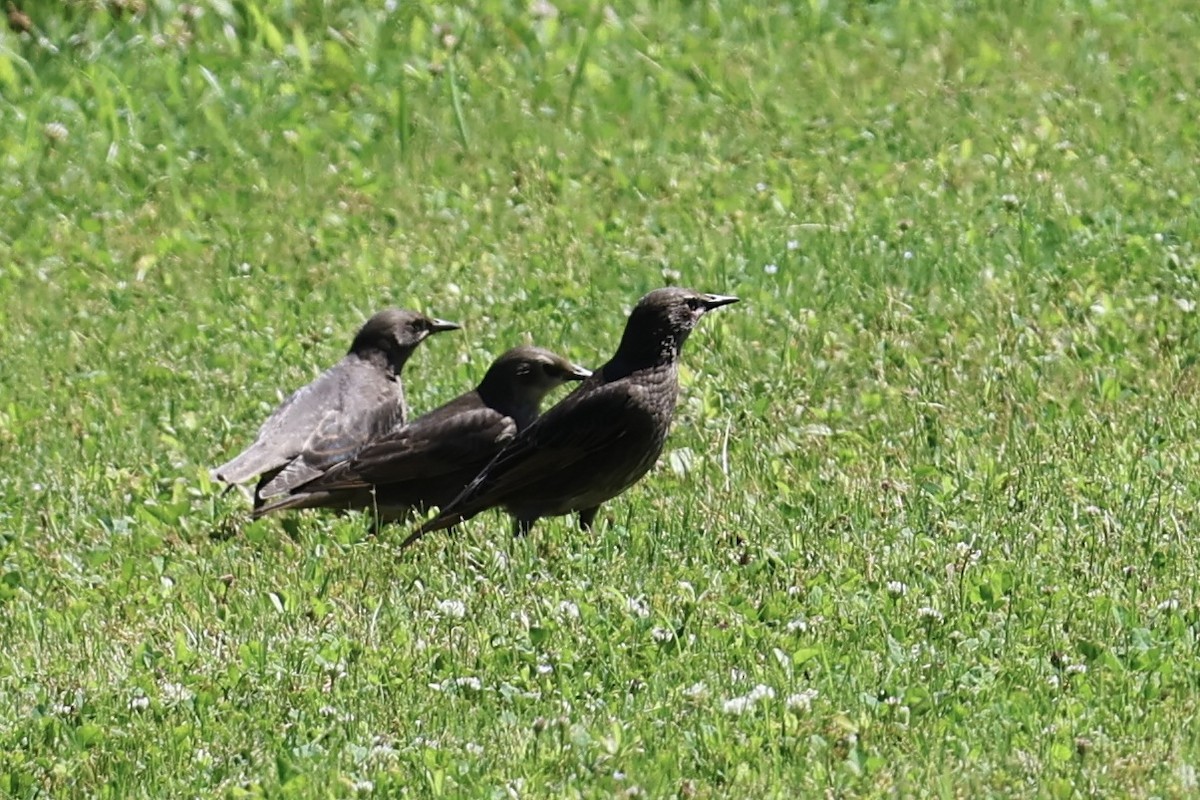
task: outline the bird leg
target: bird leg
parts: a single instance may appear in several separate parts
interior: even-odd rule
[[[579,526],[580,530],[585,531],[591,531],[594,521],[599,509],[599,505],[593,507],[582,509],[578,512]]]
[[[529,533],[537,517],[524,519],[520,518],[514,518],[513,533],[514,538],[523,537]]]

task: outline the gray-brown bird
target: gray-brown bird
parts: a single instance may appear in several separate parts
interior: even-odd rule
[[[592,372],[540,347],[522,346],[509,350],[494,361],[476,388],[370,443],[351,458],[336,465],[312,481],[299,487],[290,495],[257,509],[254,516],[287,509],[316,508],[373,508],[379,520],[395,520],[413,510],[448,504],[479,472],[505,444],[537,418],[544,396],[565,382],[585,380]]]
[[[314,380],[288,397],[263,424],[253,444],[236,457],[212,471],[213,478],[233,485],[261,475],[255,494],[256,506],[322,474],[327,468],[355,453],[362,445],[406,422],[407,410],[400,374],[407,360],[422,341],[434,333],[458,329],[459,324],[427,317],[416,312],[391,308],[376,313],[360,328],[346,356]]]
[[[738,301],[735,297],[701,293],[682,288],[662,288],[645,295],[632,311],[616,354],[577,389],[535,421],[504,448],[459,495],[401,544],[407,546],[428,532],[451,527],[491,507],[502,507],[515,519],[515,533],[526,533],[538,518],[578,512],[580,528],[589,530],[602,503],[619,495],[646,474],[661,454],[675,409],[678,390],[677,364],[682,346],[699,319],[708,311]]]

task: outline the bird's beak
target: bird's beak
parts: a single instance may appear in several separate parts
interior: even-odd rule
[[[739,297],[713,294],[706,294],[704,297],[705,310],[710,310],[734,303],[739,302]]]
[[[430,331],[433,333],[457,330],[463,328],[460,324],[450,321],[439,319],[430,319]]]
[[[581,381],[591,376],[593,371],[578,365],[571,364],[564,376],[565,380],[574,381]]]

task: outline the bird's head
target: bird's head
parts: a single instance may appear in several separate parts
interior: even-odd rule
[[[541,400],[551,391],[566,382],[581,381],[590,376],[592,372],[546,349],[532,346],[518,346],[504,353],[493,362],[480,386],[481,393],[489,397],[506,397],[524,403],[540,404]]]
[[[712,310],[738,301],[738,297],[704,293],[677,287],[668,287],[655,290],[642,297],[630,315],[618,353],[635,360],[639,354],[644,358],[675,358],[692,330],[701,317]]]
[[[433,334],[462,328],[459,324],[426,316],[418,312],[393,308],[387,308],[373,315],[358,332],[350,349],[353,354],[366,355],[373,351],[381,351],[393,359],[405,359],[424,339]]]

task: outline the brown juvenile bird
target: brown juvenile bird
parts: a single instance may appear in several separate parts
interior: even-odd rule
[[[411,510],[444,505],[454,498],[496,454],[502,446],[537,418],[543,397],[566,381],[581,381],[592,373],[543,348],[523,346],[511,349],[496,359],[476,388],[372,442],[349,459],[337,464],[316,479],[299,487],[290,495],[255,510],[255,517],[285,509],[316,508],[373,508],[380,520],[401,518]]]
[[[646,294],[632,311],[616,354],[570,395],[554,406],[503,448],[464,491],[401,544],[407,546],[426,533],[453,526],[491,507],[503,507],[515,520],[515,533],[526,533],[538,518],[578,512],[580,528],[590,529],[601,504],[626,490],[650,470],[662,451],[675,408],[678,389],[677,362],[683,344],[699,319],[708,311],[737,301],[736,297],[707,294],[679,288],[663,288]]]
[[[424,316],[416,312],[391,308],[376,313],[360,328],[346,356],[307,385],[294,392],[271,415],[261,427],[254,443],[232,460],[212,471],[213,478],[233,485],[261,475],[255,494],[255,506],[319,475],[334,464],[346,458],[371,440],[406,422],[407,413],[400,373],[412,353],[423,340],[434,333],[458,329],[458,324]]]

